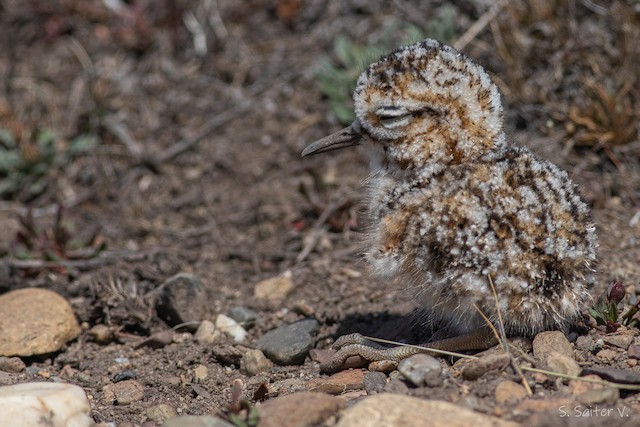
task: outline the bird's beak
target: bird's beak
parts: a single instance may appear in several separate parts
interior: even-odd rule
[[[328,151],[335,150],[359,144],[362,137],[362,129],[359,121],[357,118],[350,126],[339,131],[333,134],[316,141],[308,146],[302,151],[301,156],[303,157]]]

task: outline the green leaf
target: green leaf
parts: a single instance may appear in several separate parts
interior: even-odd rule
[[[70,156],[74,156],[86,153],[92,150],[98,143],[98,136],[91,134],[81,134],[71,140],[67,153]]]

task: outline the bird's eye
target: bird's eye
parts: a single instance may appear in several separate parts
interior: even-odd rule
[[[405,108],[392,106],[384,107],[377,110],[376,113],[382,126],[388,129],[398,128],[404,126],[409,123],[412,116],[411,112]]]

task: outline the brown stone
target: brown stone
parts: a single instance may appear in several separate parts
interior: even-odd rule
[[[495,393],[495,398],[497,403],[501,404],[510,403],[514,403],[518,401],[527,396],[527,392],[523,386],[512,381],[505,380],[507,381],[503,381],[496,386]]]
[[[394,426],[431,427],[441,426],[456,427],[514,427],[518,424],[476,412],[466,408],[444,401],[420,399],[413,397],[386,393],[382,393],[365,398],[346,410],[338,422],[337,427],[371,427]]]
[[[315,378],[308,382],[307,389],[310,391],[317,391],[335,395],[350,391],[364,389],[364,382],[365,371],[358,369],[351,369],[336,373],[327,378]]]
[[[126,380],[114,384],[110,384],[104,387],[103,392],[103,398],[108,403],[120,405],[128,405],[134,402],[144,399],[144,387],[138,382],[134,380]]]
[[[321,393],[311,392],[299,392],[269,400],[257,407],[260,415],[260,427],[308,427],[320,425],[330,417],[338,412],[344,405],[343,401],[339,398]]]
[[[66,342],[76,338],[80,332],[80,328],[70,305],[63,297],[50,290],[35,288],[27,288],[8,292],[0,296],[0,356],[29,356],[50,353],[60,350]]]

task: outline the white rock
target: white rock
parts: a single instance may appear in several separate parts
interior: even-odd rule
[[[94,424],[89,416],[90,408],[87,398],[82,388],[71,384],[39,382],[31,382],[16,385],[0,387],[0,426],[23,427],[87,427]]]
[[[234,342],[239,343],[244,342],[247,335],[247,331],[234,320],[231,318],[223,314],[219,314],[216,319],[215,325],[217,329],[224,333],[228,335],[232,338]]]

